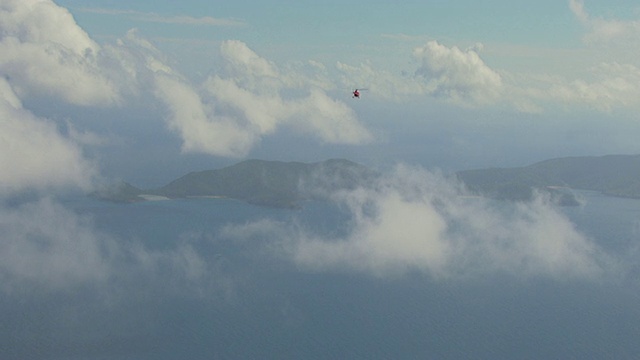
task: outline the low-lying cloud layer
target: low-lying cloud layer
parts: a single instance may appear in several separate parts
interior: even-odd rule
[[[417,272],[441,281],[451,281],[495,274],[510,274],[516,277],[543,277],[555,279],[595,279],[619,274],[619,261],[605,252],[592,240],[583,235],[555,205],[542,195],[530,202],[512,204],[468,196],[455,181],[419,168],[400,166],[370,186],[331,193],[331,201],[344,215],[333,231],[316,232],[294,218],[277,221],[269,218],[247,223],[228,224],[215,233],[190,235],[186,233],[175,239],[137,239],[111,235],[97,229],[91,218],[77,214],[51,198],[26,202],[20,205],[4,205],[0,210],[0,233],[4,234],[0,247],[0,276],[3,280],[3,290],[12,292],[24,286],[63,291],[79,286],[92,286],[98,289],[123,290],[142,282],[151,288],[170,281],[178,294],[182,290],[210,294],[229,291],[240,273],[221,272],[219,266],[222,258],[214,255],[223,241],[235,243],[243,253],[234,256],[250,260],[256,253],[272,262],[292,263],[303,269],[332,272],[356,272],[378,277],[395,277]],[[154,241],[167,242],[160,248]]]
[[[321,271],[357,271],[379,276],[400,275],[417,271],[441,279],[474,277],[479,274],[508,273],[517,276],[540,276],[563,279],[572,278],[595,278],[614,271],[615,263],[591,240],[579,232],[567,217],[542,195],[531,202],[510,204],[470,196],[453,180],[416,168],[401,166],[374,186],[333,194],[334,201],[346,210],[350,217],[347,233],[336,237],[316,233],[302,227],[265,222],[227,229],[228,234],[250,238],[258,234],[273,233],[282,238],[285,251],[297,265]]]
[[[178,296],[185,292],[215,296],[219,294],[225,295],[226,279],[216,268],[219,259],[205,257],[198,252],[209,245],[203,243],[204,239],[184,234],[181,238],[169,239],[170,245],[160,248],[152,241],[157,239],[142,239],[117,236],[98,229],[90,215],[82,215],[70,210],[63,204],[50,197],[15,205],[6,205],[0,208],[0,278],[2,282],[0,292],[21,294],[33,292],[44,293],[54,292],[66,293],[75,289],[92,289],[102,295],[104,302],[119,301],[120,292],[133,296],[142,289],[147,289],[151,292],[161,291],[168,296]],[[144,297],[150,294],[137,294]]]
[[[97,235],[88,221],[72,213],[50,199],[45,199],[33,203],[25,204],[16,208],[10,207],[0,209],[0,231],[3,235],[0,245],[0,275],[3,280],[3,287],[11,289],[19,284],[30,284],[48,288],[60,289],[79,284],[104,281],[112,274],[108,260],[111,250],[108,239]]]

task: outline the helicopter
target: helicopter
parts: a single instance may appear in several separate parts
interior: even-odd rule
[[[356,88],[352,93],[352,98],[360,98],[360,91],[367,90],[369,89],[364,88],[358,89]]]

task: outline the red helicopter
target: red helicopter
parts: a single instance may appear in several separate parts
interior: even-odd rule
[[[360,98],[360,91],[367,90],[366,88],[361,88],[363,89],[355,89],[352,93],[352,98]]]

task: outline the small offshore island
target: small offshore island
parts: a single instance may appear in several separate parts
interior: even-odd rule
[[[305,200],[323,197],[335,190],[350,189],[369,184],[380,174],[364,166],[345,159],[334,159],[321,162],[311,163],[249,160],[221,169],[193,172],[181,177],[158,189],[143,190],[124,182],[98,191],[93,195],[105,200],[124,203],[163,199],[198,197],[219,197],[236,199],[259,205],[283,208],[297,208]],[[523,167],[481,169],[460,171],[454,174],[473,194],[496,199],[522,201],[530,200],[536,192],[548,193],[557,204],[565,206],[574,206],[579,204],[570,189],[598,191],[610,196],[640,198],[640,155],[609,155],[598,157],[570,157],[547,160]]]
[[[238,199],[252,204],[282,208],[298,208],[304,200],[326,196],[333,190],[350,189],[366,184],[378,175],[373,171],[362,165],[343,159],[334,159],[316,163],[286,162],[258,160],[249,160],[221,169],[192,172],[177,179],[158,189],[142,190],[124,182],[104,189],[95,194],[98,198],[118,202],[137,202],[151,199],[209,197]]]
[[[640,198],[640,155],[609,155],[597,157],[573,157],[559,158],[547,160],[523,167],[511,168],[498,168],[461,171],[455,175],[467,186],[470,191],[492,198],[513,200],[525,200],[531,198],[533,190],[545,191],[565,197],[565,201],[573,202],[564,195],[571,195],[566,190],[572,189],[596,191],[609,196],[632,198]]]

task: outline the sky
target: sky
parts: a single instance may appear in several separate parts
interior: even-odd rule
[[[144,188],[160,186],[188,171],[224,166],[249,158],[291,161],[318,161],[337,156],[379,168],[403,162],[449,171],[492,166],[521,166],[553,157],[640,152],[635,136],[640,129],[638,120],[640,9],[633,2],[547,1],[534,3],[446,1],[407,2],[401,5],[384,2],[325,2],[297,1],[275,6],[270,2],[239,1],[232,4],[203,1],[166,2],[160,1],[4,1],[2,8],[2,93],[7,103],[2,110],[29,119],[12,125],[4,162],[37,162],[29,170],[61,183],[87,184],[87,175],[128,181]],[[33,159],[24,148],[34,149],[48,142],[52,142],[51,161]],[[13,188],[34,180],[18,171],[4,175]],[[361,99],[350,98],[354,88],[366,88]],[[34,140],[30,126],[46,141]],[[70,170],[58,175],[61,166]]]
[[[316,271],[343,270],[383,277],[417,271],[441,280],[504,271],[520,276],[541,276],[556,279],[601,279],[627,272],[630,264],[600,248],[542,195],[527,204],[514,204],[512,213],[501,213],[486,200],[469,201],[468,194],[446,174],[472,168],[522,166],[554,157],[640,153],[640,6],[631,1],[545,0],[536,2],[492,1],[406,1],[400,4],[382,1],[245,1],[0,0],[0,292],[11,295],[9,309],[43,290],[72,297],[77,286],[98,283],[111,290],[134,290],[148,278],[160,290],[163,271],[175,273],[175,283],[202,285],[214,277],[217,263],[201,254],[188,233],[161,251],[139,239],[123,238],[97,229],[91,219],[70,209],[58,196],[72,192],[90,192],[102,185],[121,180],[146,189],[162,186],[189,172],[217,168],[249,159],[313,162],[342,157],[384,171],[381,179],[369,188],[331,194],[331,199],[352,218],[345,233],[326,238],[297,224],[263,220],[225,228],[220,237],[248,241],[265,236],[279,240],[271,247],[300,268]],[[365,89],[358,100],[350,95],[355,88]]]

